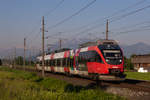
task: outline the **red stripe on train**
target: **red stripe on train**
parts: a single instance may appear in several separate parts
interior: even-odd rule
[[[64,67],[64,71],[66,72],[70,72],[69,68],[68,67]]]

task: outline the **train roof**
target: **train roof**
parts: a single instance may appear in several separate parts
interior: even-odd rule
[[[77,50],[77,49],[81,48],[80,52],[86,51],[89,46],[105,45],[108,44],[114,45],[118,45],[118,43],[114,40],[110,40],[100,39],[94,42],[87,42],[79,45],[79,48],[75,49]],[[59,53],[64,53],[65,51],[69,51],[73,52],[73,49],[67,48],[63,48],[61,49],[52,51],[46,54],[45,56],[48,56],[54,53],[58,54],[56,53],[58,53],[59,56],[61,54]],[[40,57],[37,57],[37,59],[42,59],[42,56],[38,56]]]
[[[102,45],[108,44],[117,45],[118,43],[114,40],[108,40],[104,39],[100,39],[92,42],[90,42],[92,41],[84,43],[79,45],[79,49],[80,48],[91,46]]]
[[[69,48],[64,48],[56,50],[46,53],[46,55],[54,53],[57,53],[67,51],[72,49]]]

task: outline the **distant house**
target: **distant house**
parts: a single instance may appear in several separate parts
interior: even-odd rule
[[[135,56],[131,57],[131,61],[134,65],[134,69],[137,70],[141,67],[142,67],[150,72],[150,54],[147,54],[143,55],[133,55]]]

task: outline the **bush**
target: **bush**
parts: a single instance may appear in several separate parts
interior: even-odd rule
[[[2,60],[0,58],[0,67],[2,64]]]
[[[134,66],[131,62],[131,58],[128,58],[124,57],[124,68],[128,70],[133,70],[134,68]]]

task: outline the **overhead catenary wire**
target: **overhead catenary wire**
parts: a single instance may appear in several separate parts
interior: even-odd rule
[[[113,33],[113,37],[115,35],[119,36],[117,35],[121,35],[134,32],[147,31],[149,31],[150,29],[150,25],[145,26],[139,27],[135,29],[129,29],[124,31],[116,32]]]
[[[95,2],[97,1],[95,0],[93,0],[93,1],[89,3],[85,6],[79,10],[75,13],[68,17],[62,21],[53,26],[54,27],[55,25],[55,27],[60,24],[64,23],[64,22],[69,20],[73,17],[77,15],[86,9]],[[60,3],[61,5],[64,1],[65,0],[61,1],[58,5],[60,6]],[[56,8],[55,7],[55,9],[56,9]],[[49,11],[49,13],[50,13],[50,12]],[[48,29],[49,29],[49,28],[48,27]]]
[[[70,19],[74,16],[78,14],[82,11],[87,8],[95,2],[97,0],[94,0],[88,4],[84,7],[79,10],[79,11],[68,17],[59,23],[58,23],[52,27],[55,27],[60,24],[61,24]],[[112,15],[112,16],[123,11],[129,10],[128,9],[138,5],[146,1],[147,0],[140,0],[140,1],[132,5],[127,7],[127,8],[119,10],[121,11],[116,12],[113,14]],[[48,15],[55,11],[64,1],[65,0],[61,0],[54,8],[55,9],[50,10],[46,15]],[[33,32],[32,30],[31,34]],[[102,25],[104,25],[103,23]],[[110,17],[110,16],[109,15],[109,17]],[[94,27],[95,27],[95,26],[94,25]],[[92,26],[92,28],[93,28],[93,27]],[[89,28],[89,30],[90,30],[90,29]]]
[[[147,6],[146,6],[142,8],[140,8],[136,10],[130,12],[120,16],[115,19],[111,20],[111,22],[117,21],[126,17],[132,15],[136,13],[147,9],[150,8],[150,5],[149,5]]]
[[[137,9],[128,13],[122,15],[116,18],[109,21],[109,23],[113,23],[114,22],[122,19],[126,17],[134,14],[144,10],[150,8],[150,5],[149,5],[147,6],[146,6],[142,8]],[[81,34],[82,32],[82,34],[89,31],[93,30],[99,27],[100,26],[105,25],[105,23],[101,24],[98,24],[94,26],[83,31],[75,34],[76,35]]]
[[[69,32],[83,29],[91,25],[92,24],[98,23],[98,24],[93,26],[92,28],[98,25],[101,26],[105,25],[103,24],[99,24],[100,21],[105,21],[103,20],[111,19],[115,16],[121,13],[125,13],[124,12],[129,10],[130,9],[135,7],[147,1],[145,0],[141,0],[137,2],[131,5],[130,5],[127,7],[115,12],[112,14],[106,17],[100,18],[98,18],[98,19],[94,21],[84,25],[77,28],[72,29],[66,32]]]
[[[51,29],[56,27],[62,24],[71,19],[75,16],[79,14],[90,6],[97,1],[95,0],[93,0],[87,4],[76,12],[74,13],[70,16],[66,18],[52,26],[48,27],[48,29]]]
[[[126,31],[120,32],[119,33],[132,32],[133,32],[137,30],[143,30],[144,29],[145,31],[145,28],[150,28],[150,25],[146,25],[148,26],[143,26],[136,29],[132,29],[131,31],[131,29]],[[118,32],[117,31],[117,33],[118,33]]]
[[[122,27],[114,29],[110,29],[114,31],[116,30],[120,30],[130,28],[139,26],[144,25],[150,23],[149,19],[148,21],[145,21],[134,24],[127,26]]]
[[[47,11],[49,12],[44,15],[44,16],[48,16],[58,9],[63,3],[65,0],[61,0],[54,8],[49,11]]]
[[[150,31],[149,27],[148,29],[137,29],[125,31],[115,33],[115,34],[112,35],[114,36],[118,36],[130,33],[136,32],[149,31]]]
[[[141,0],[132,5],[130,5],[127,7],[116,12],[106,18],[106,19],[110,19],[114,16],[118,15],[118,14],[126,12],[124,11],[128,11],[128,10],[137,6],[147,1],[148,0]]]
[[[58,3],[54,8],[50,10],[46,13],[45,12],[44,16],[48,16],[58,9],[63,3],[65,0],[62,0],[59,2]],[[35,33],[36,30],[39,29],[39,25],[41,24],[37,23],[36,25],[38,25],[32,29],[31,32],[30,32],[26,35],[25,33],[25,38],[28,38],[30,38],[28,37],[32,35],[31,34]],[[36,38],[38,34],[39,36],[39,31],[36,36]],[[30,40],[33,41],[33,39]],[[39,21],[38,20],[38,22],[39,22]],[[28,39],[28,40],[29,40],[30,39]]]
[[[68,19],[61,21],[61,22],[54,25],[54,26],[48,28],[54,28],[60,25],[69,20],[73,17],[74,17],[73,15],[72,17],[70,16],[66,18],[70,18],[67,20]],[[91,28],[87,30],[84,30],[84,32],[82,30],[82,33],[85,33],[86,32],[91,30]],[[142,4],[142,1],[145,2],[143,1],[147,1],[146,0],[142,0],[138,3],[140,4],[141,1]],[[100,27],[99,26],[99,23],[98,26],[96,25],[95,24],[94,29],[96,27]],[[119,19],[118,16],[115,20],[117,21],[117,18],[120,20],[120,17]],[[104,25],[105,23],[101,24],[100,25]],[[97,0],[93,0],[95,1]],[[138,4],[137,2],[136,4]],[[130,7],[129,6],[129,8],[130,8]],[[80,13],[80,12],[79,11],[79,13]],[[78,16],[78,13],[77,14]],[[76,14],[75,15],[76,17]],[[126,17],[126,16],[125,15],[125,17]],[[114,20],[113,19],[113,21],[114,21]],[[56,25],[56,26],[55,27],[55,25]],[[93,27],[92,28],[93,30]]]

